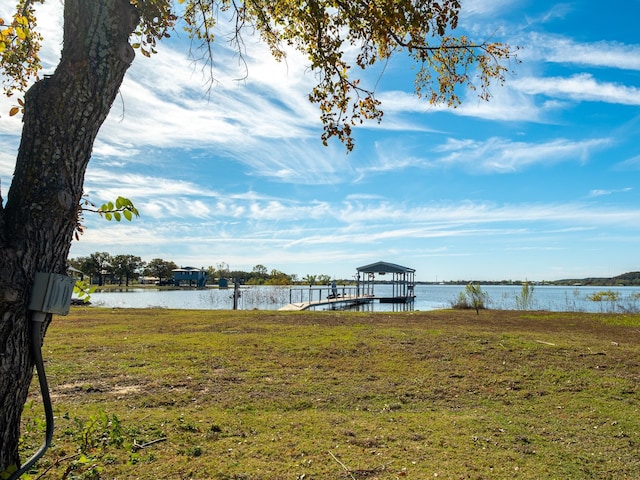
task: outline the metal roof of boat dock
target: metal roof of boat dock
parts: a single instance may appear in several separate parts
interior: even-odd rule
[[[414,269],[396,264],[382,261],[356,268],[358,272],[371,273],[414,273],[416,269]]]

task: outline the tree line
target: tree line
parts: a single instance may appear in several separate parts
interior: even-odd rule
[[[173,276],[173,270],[180,267],[173,261],[160,258],[155,258],[147,262],[138,256],[126,254],[112,255],[107,252],[95,252],[89,255],[68,259],[68,266],[78,270],[78,274],[83,278],[88,276],[89,283],[101,286],[105,284],[115,284],[128,286],[133,283],[139,283],[141,277],[150,277],[160,284],[167,283]],[[332,276],[324,274],[316,275],[308,274],[301,278],[296,274],[290,274],[274,269],[269,271],[267,267],[261,264],[255,265],[251,271],[235,270],[230,270],[228,264],[222,262],[215,266],[202,267],[206,272],[209,283],[216,279],[224,278],[247,285],[292,285],[296,284],[315,285],[328,285],[332,280]]]

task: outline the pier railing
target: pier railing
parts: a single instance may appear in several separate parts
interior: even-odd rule
[[[290,297],[289,303],[307,303],[320,302],[329,299],[334,299],[356,297],[358,292],[357,287],[339,286],[335,287],[327,286],[321,287],[309,287],[291,288],[289,293]]]

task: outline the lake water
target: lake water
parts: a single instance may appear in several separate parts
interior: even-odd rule
[[[640,287],[578,287],[534,286],[530,310],[602,312],[640,312]],[[126,291],[93,293],[90,300],[93,306],[115,308],[158,308],[181,309],[233,309],[233,289],[179,290],[154,290],[133,288]],[[414,304],[381,304],[377,302],[358,307],[369,311],[432,310],[446,308],[450,308],[452,303],[466,287],[459,285],[416,285],[415,290],[416,298]],[[254,286],[242,288],[237,308],[245,310],[254,309],[275,310],[290,303],[289,287],[275,287]],[[521,293],[521,286],[499,286],[487,285],[480,288],[489,295],[488,307],[494,309],[517,309],[517,298]],[[619,297],[613,301],[590,301],[589,296],[602,291],[616,291]],[[390,295],[391,287],[387,285],[375,285],[375,294],[381,296]]]

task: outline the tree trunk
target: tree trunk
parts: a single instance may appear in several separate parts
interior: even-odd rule
[[[32,378],[33,362],[29,352],[28,313],[27,307],[33,281],[36,271],[66,273],[66,262],[76,223],[79,204],[83,191],[84,176],[95,138],[108,113],[134,55],[128,39],[138,22],[137,10],[126,0],[66,0],[64,8],[64,41],[61,59],[55,73],[37,82],[26,92],[23,130],[13,179],[5,207],[0,205],[0,474],[12,465],[19,465],[18,444],[21,414]]]

